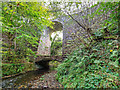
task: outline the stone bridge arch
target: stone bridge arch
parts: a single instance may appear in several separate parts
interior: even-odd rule
[[[63,36],[62,51],[62,55],[65,56],[69,55],[72,52],[76,49],[76,47],[82,48],[83,47],[82,44],[84,39],[84,42],[88,44],[90,43],[90,38],[89,40],[90,34],[85,30],[89,28],[90,28],[92,33],[96,32],[97,29],[100,28],[100,24],[101,24],[103,19],[104,20],[107,18],[102,16],[96,15],[92,18],[88,17],[90,15],[95,12],[95,9],[96,11],[99,7],[99,4],[94,7],[88,8],[84,10],[79,11],[79,12],[74,13],[70,15],[65,15],[61,16],[56,19],[52,20],[54,22],[58,22],[62,24],[63,26]],[[38,55],[50,55],[50,46],[51,44],[49,36],[50,32],[49,28],[45,28],[43,35],[40,39],[46,41],[46,43],[45,47],[49,47],[45,50],[48,52],[42,52],[42,50],[45,51],[44,44],[40,41],[38,49]],[[101,20],[98,23],[97,19]],[[56,28],[58,28],[59,24],[58,27],[56,23]],[[46,37],[43,37],[44,36]]]
[[[78,38],[84,39],[85,42],[88,43],[91,41],[88,39],[89,35],[84,28],[79,25],[76,21],[76,20],[80,23],[81,23],[82,26],[89,28],[92,28],[90,29],[94,32],[96,32],[95,30],[101,26],[97,25],[101,23],[102,22],[97,22],[97,24],[94,24],[98,18],[102,18],[100,19],[102,20],[106,18],[104,17],[95,16],[94,18],[89,18],[89,20],[86,16],[86,18],[82,18],[85,16],[89,14],[89,15],[93,13],[94,13],[95,9],[96,11],[97,9],[99,6],[99,5],[92,8],[89,8],[83,11],[78,12],[73,14],[72,15],[73,18],[72,19],[69,15],[65,15],[58,17],[58,18],[51,21],[55,22],[58,22],[62,24],[63,26],[63,36],[62,51],[63,56],[66,55],[70,54],[74,49],[77,49],[75,48],[79,46],[80,48],[81,46],[81,40]],[[46,44],[44,48],[44,44],[40,41],[38,49],[38,55],[50,55],[50,46],[51,44],[49,36],[50,32],[49,28],[45,28],[43,35],[40,39],[41,40],[46,41]],[[49,47],[46,50],[46,52],[42,52],[42,50],[45,51],[45,47]],[[55,26],[57,29],[59,25],[57,27],[57,23]],[[78,44],[74,45],[74,42]],[[92,26],[93,24],[94,26],[94,27]],[[43,37],[44,36],[46,37]]]
[[[60,21],[56,19],[57,20],[52,20],[53,23],[54,21],[53,29],[49,27],[46,27],[44,28],[42,36],[40,38],[39,44],[37,52],[37,55],[48,56],[50,56],[51,52],[50,50],[51,44],[50,37],[53,32],[59,31],[63,30],[64,27],[63,24],[64,26],[63,22]]]

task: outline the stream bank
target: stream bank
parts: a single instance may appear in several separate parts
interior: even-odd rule
[[[55,75],[57,73],[54,68],[53,66],[49,66],[51,67],[48,69],[39,69],[25,73],[25,74],[14,77],[9,78],[7,79],[3,79],[2,83],[2,87],[3,89],[6,88],[19,88],[17,89],[24,88],[62,88],[62,85],[56,80]],[[50,64],[52,64],[51,62]]]

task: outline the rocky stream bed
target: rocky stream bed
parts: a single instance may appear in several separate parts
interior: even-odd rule
[[[44,89],[51,88],[63,88],[63,86],[56,80],[55,75],[57,72],[57,71],[49,69],[50,70],[43,69],[41,70],[37,69],[39,70],[31,71],[29,72],[19,76],[17,76],[13,78],[12,77],[7,79],[2,80],[2,86],[3,90],[5,88],[19,88],[17,89],[24,88],[44,88],[42,89],[46,88]]]

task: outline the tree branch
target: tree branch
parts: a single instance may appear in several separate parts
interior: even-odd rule
[[[13,27],[12,29],[17,29],[22,27],[24,25],[22,25],[18,27]],[[2,26],[3,27],[10,29],[12,28],[11,27],[3,26]]]
[[[91,36],[89,35],[94,36],[91,32],[91,28],[86,27],[88,28],[86,28],[82,25],[76,20],[71,16],[73,15],[71,15],[66,11],[65,11],[74,21],[86,31],[91,41],[92,41],[90,37]]]
[[[76,23],[84,29],[86,30],[87,29],[76,20],[71,16],[73,15],[71,15],[66,11],[65,11]]]

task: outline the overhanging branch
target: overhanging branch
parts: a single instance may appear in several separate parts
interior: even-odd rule
[[[85,30],[87,29],[76,20],[71,16],[73,15],[71,15],[66,11],[65,11],[75,22]]]

